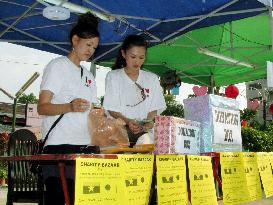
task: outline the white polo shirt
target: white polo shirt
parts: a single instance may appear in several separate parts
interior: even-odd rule
[[[40,90],[48,90],[54,93],[51,103],[55,104],[59,104],[68,103],[77,98],[87,99],[91,103],[97,103],[97,90],[95,80],[92,74],[83,67],[82,71],[66,57],[60,57],[52,60],[46,67],[43,74]],[[71,144],[74,145],[86,145],[90,144],[90,136],[88,130],[88,115],[89,111],[83,113],[77,112],[73,112],[65,113],[63,117],[56,126],[51,132],[45,145]],[[59,115],[55,116],[45,116],[42,126],[42,134],[44,138],[52,125],[59,116]]]
[[[140,102],[143,100],[141,93],[141,89],[136,86],[135,82],[130,79],[123,69],[117,69],[109,72],[106,77],[106,88],[103,105],[106,110],[112,111],[119,112],[126,117],[132,119],[140,119],[138,120],[146,119],[149,112],[156,110],[158,115],[165,110],[166,106],[163,94],[163,91],[160,85],[158,77],[154,74],[146,71],[140,70],[138,78],[136,82],[138,84],[143,88],[144,93],[146,97],[144,101]]]

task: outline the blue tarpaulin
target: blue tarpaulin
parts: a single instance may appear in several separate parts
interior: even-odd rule
[[[156,0],[70,0],[67,2],[88,8],[98,12],[102,12],[115,18],[114,22],[108,22],[100,19],[99,29],[101,34],[100,45],[95,55],[94,60],[99,61],[113,58],[115,55],[123,39],[129,34],[137,34],[142,35],[149,41],[149,45],[152,46],[176,37],[191,30],[257,15],[267,11],[266,6],[256,0]],[[71,12],[71,17],[67,20],[59,21],[49,20],[42,15],[43,10],[46,6],[41,0],[37,1],[33,0],[0,0],[0,41],[9,42],[59,54],[66,55],[70,49],[70,45],[68,37],[71,27],[76,23],[78,14]]]

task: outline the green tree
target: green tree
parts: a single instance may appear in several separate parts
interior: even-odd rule
[[[183,105],[178,102],[175,100],[175,96],[173,95],[164,95],[165,101],[167,106],[166,110],[162,113],[162,115],[173,116],[179,117],[183,118],[184,116],[184,110]]]
[[[241,120],[246,120],[248,124],[248,126],[249,126],[258,130],[265,129],[255,118],[255,117],[257,113],[257,111],[249,109],[250,108],[246,108],[242,110],[240,110],[240,116]]]
[[[248,120],[253,120],[255,118],[257,111],[249,109],[250,108],[245,108],[244,110],[240,110],[240,115],[241,119]]]
[[[0,178],[7,178],[8,176],[7,177],[8,174],[8,170],[7,172],[8,167],[7,166],[7,162],[5,162],[1,161],[0,164]]]
[[[33,93],[28,94],[30,95],[22,94],[20,98],[19,96],[18,103],[26,104],[29,103],[34,104],[38,103],[38,99],[36,97]]]
[[[272,127],[271,127],[264,131],[256,129],[251,127],[247,127],[242,129],[242,142],[244,149],[253,152],[272,152],[273,150],[273,141],[272,137],[273,133],[272,131]]]

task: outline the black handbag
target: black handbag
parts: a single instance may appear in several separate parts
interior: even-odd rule
[[[43,140],[38,140],[35,148],[33,152],[33,155],[38,155],[43,153],[44,146],[48,138],[50,133],[57,124],[61,119],[64,115],[65,114],[61,114],[57,119],[52,125],[47,134],[46,135],[45,139]],[[39,161],[35,160],[36,161],[31,161],[30,164],[30,171],[33,173],[38,174],[42,172],[42,171]]]
[[[126,126],[126,128],[130,144],[130,147],[133,147],[136,143],[139,137],[140,137],[144,134],[148,132],[143,132],[136,134],[135,134],[130,130],[129,126]]]

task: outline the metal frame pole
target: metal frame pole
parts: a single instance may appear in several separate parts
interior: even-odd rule
[[[12,120],[12,132],[16,131],[15,130],[16,124],[16,117],[17,103],[17,97],[14,98],[13,109],[13,113],[12,117],[13,115]]]

